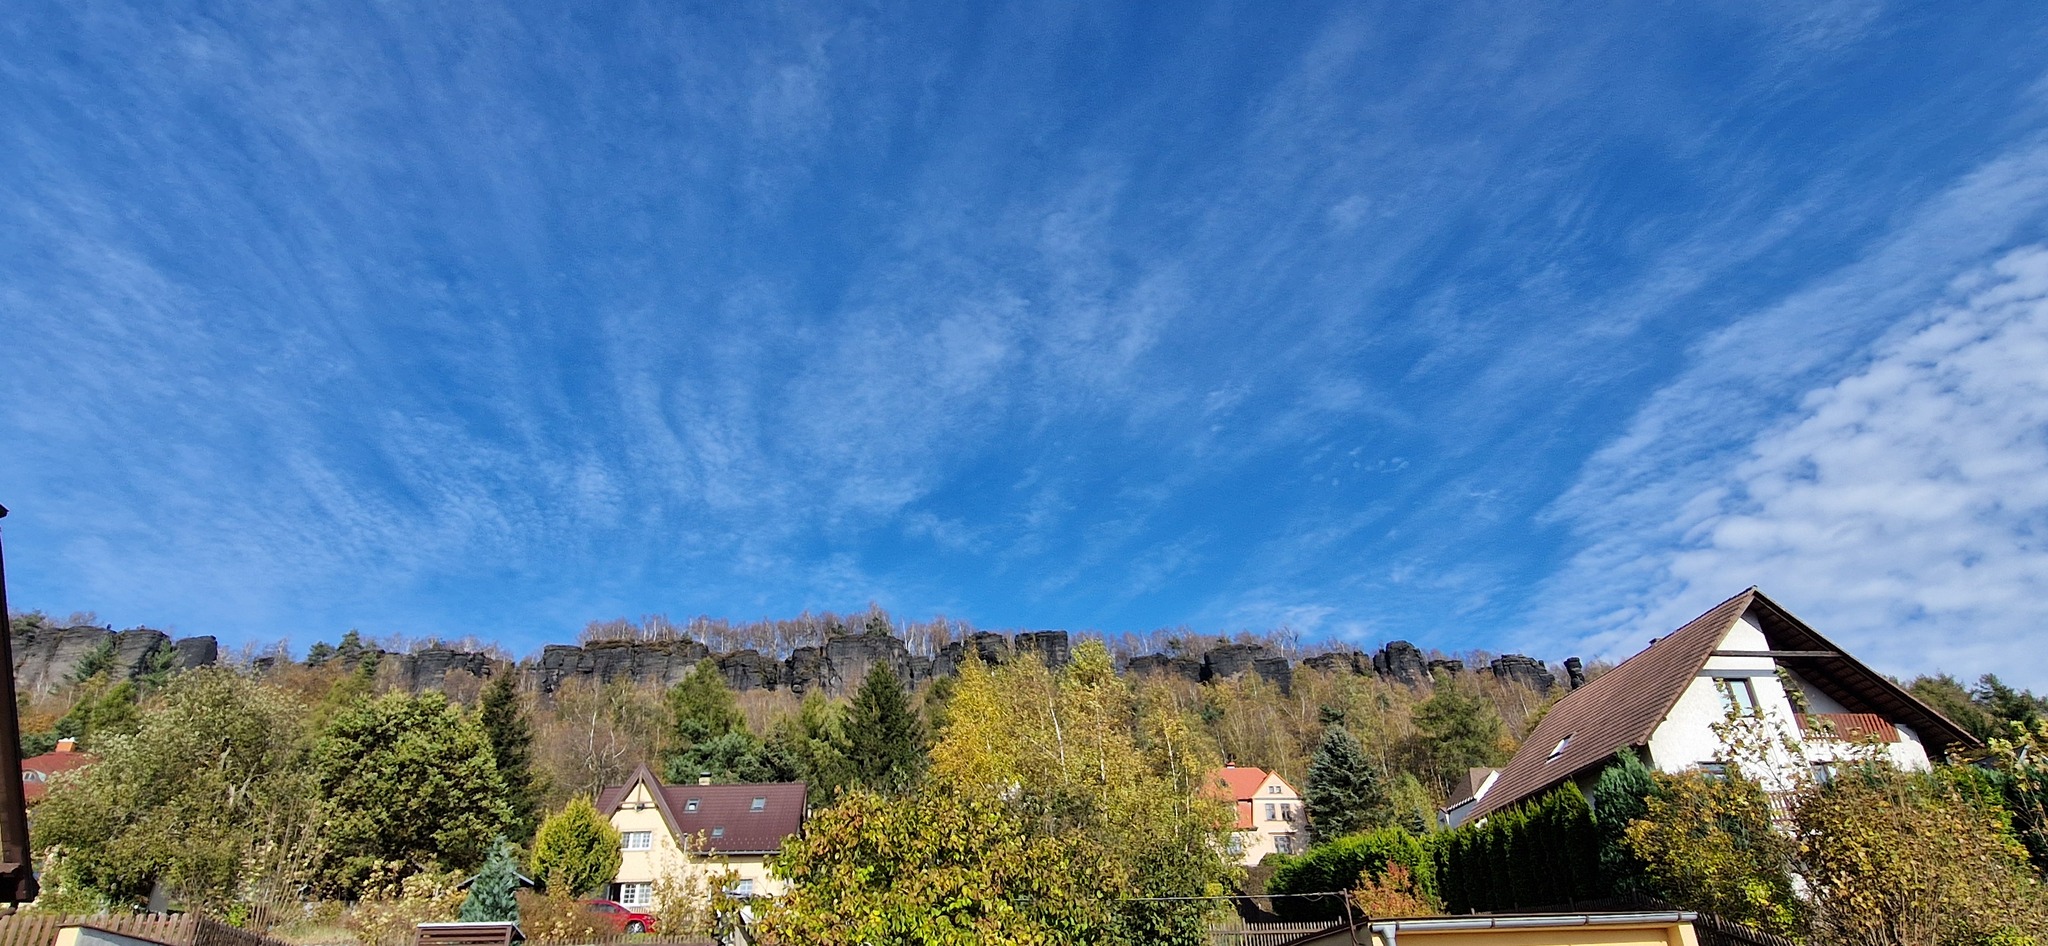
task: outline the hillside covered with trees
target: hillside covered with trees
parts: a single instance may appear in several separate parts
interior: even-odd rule
[[[1132,649],[1202,655],[1202,645],[1286,647],[1284,640],[1078,641],[1058,663],[1012,649],[993,662],[968,649],[952,674],[905,682],[886,662],[872,665],[850,691],[738,688],[708,654],[671,683],[566,678],[545,690],[509,660],[421,692],[390,672],[388,650],[353,637],[290,661],[259,653],[209,666],[124,668],[100,654],[48,691],[22,695],[26,751],[69,736],[100,762],[55,782],[33,817],[48,909],[75,912],[135,907],[160,888],[182,905],[316,939],[386,940],[415,919],[452,917],[463,896],[454,888],[501,849],[569,897],[610,876],[590,852],[617,849],[588,800],[645,763],[672,781],[805,781],[815,814],[779,860],[793,893],[764,907],[760,924],[787,942],[946,942],[977,929],[985,942],[1195,942],[1239,892],[1344,893],[1372,911],[1484,909],[1629,895],[1706,905],[1793,934],[1841,921],[1859,902],[1857,863],[1839,863],[1841,902],[1809,907],[1776,885],[1807,845],[1848,832],[1861,843],[1942,824],[1948,859],[2013,878],[1986,911],[2038,902],[2048,826],[2041,807],[2042,700],[1988,678],[1971,688],[1941,676],[1913,681],[1915,692],[1994,738],[1995,766],[1873,780],[1861,801],[1816,794],[1786,848],[1759,849],[1747,827],[1772,815],[1735,789],[1625,771],[1599,820],[1576,791],[1478,831],[1436,831],[1434,812],[1469,767],[1502,764],[1566,686],[1544,692],[1512,676],[1438,667],[1414,683],[1306,654],[1282,681],[1257,672],[1202,677],[1134,663]],[[1305,789],[1317,847],[1244,873],[1221,857],[1232,816],[1202,781],[1225,761],[1271,769]],[[1860,821],[1873,799],[1895,799],[1893,823]],[[710,926],[718,910],[675,908],[676,922]],[[1280,898],[1274,908],[1312,913],[1330,903]],[[541,897],[527,907],[535,917],[574,913]],[[1514,860],[1534,849],[1554,850],[1547,864]],[[1718,865],[1702,877],[1681,869],[1696,862]],[[1011,891],[996,901],[966,891]]]

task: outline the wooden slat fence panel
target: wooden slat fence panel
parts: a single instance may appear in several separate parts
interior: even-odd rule
[[[138,914],[64,917],[39,913],[18,913],[0,917],[0,946],[50,946],[60,928],[70,925],[85,925],[120,934],[181,946],[286,946],[281,941],[266,937],[214,920],[189,914],[175,915]]]
[[[1209,940],[1212,946],[1275,946],[1311,933],[1318,933],[1341,927],[1343,923],[1319,922],[1298,922],[1246,923],[1210,927]]]
[[[1795,942],[1787,938],[1755,929],[1709,914],[1701,913],[1694,922],[1694,930],[1700,946],[1799,946]]]

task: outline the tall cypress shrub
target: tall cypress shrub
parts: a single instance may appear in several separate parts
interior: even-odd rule
[[[1632,752],[1624,751],[1602,771],[1595,784],[1592,799],[1593,842],[1603,896],[1627,898],[1651,893],[1646,866],[1629,846],[1625,834],[1630,823],[1648,815],[1648,797],[1656,791],[1656,784],[1648,767]]]

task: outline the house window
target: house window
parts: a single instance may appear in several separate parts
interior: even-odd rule
[[[1283,803],[1281,807],[1282,820],[1291,821],[1295,820],[1295,814],[1294,805]]]
[[[1277,806],[1273,803],[1265,803],[1265,819],[1270,821],[1277,819]]]
[[[622,833],[622,846],[624,850],[633,851],[645,851],[651,849],[652,831],[627,831]]]
[[[750,807],[750,811],[759,812],[765,810],[766,797],[757,797],[752,799]]]
[[[1724,708],[1745,716],[1754,716],[1759,715],[1757,700],[1751,679],[1744,677],[1736,678],[1715,678],[1715,685],[1721,694]]]
[[[1835,765],[1830,762],[1813,762],[1810,766],[1811,775],[1814,783],[1820,785],[1827,785],[1833,781],[1835,774]]]
[[[695,798],[691,798],[686,801],[685,812],[695,812],[699,810],[699,799]]]
[[[622,883],[618,885],[618,902],[622,905],[628,907],[644,907],[651,906],[653,902],[651,881],[637,883]]]
[[[1727,763],[1718,761],[1706,761],[1698,764],[1697,768],[1702,775],[1708,778],[1717,780],[1726,778],[1728,773]]]
[[[740,879],[734,884],[730,890],[730,894],[737,897],[748,897],[752,896],[754,892],[752,879]]]
[[[1568,735],[1559,741],[1550,753],[1547,761],[1557,759],[1563,754],[1573,735]]]
[[[1276,852],[1282,854],[1293,854],[1293,836],[1289,834],[1279,834],[1274,836],[1274,844]]]
[[[711,838],[723,838],[725,831],[724,827],[720,826],[718,827],[714,827],[711,831]]]
[[[1268,793],[1271,794],[1277,795],[1282,793],[1282,787],[1276,784],[1268,786]]]

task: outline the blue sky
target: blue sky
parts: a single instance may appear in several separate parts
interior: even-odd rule
[[[0,481],[13,603],[244,641],[331,638],[341,631],[493,637],[522,652],[613,615],[761,617],[880,604],[907,618],[944,614],[995,627],[1266,629],[1374,643],[1617,656],[1752,582],[1886,671],[2002,672],[2042,686],[2048,587],[2048,7],[2033,3],[1343,4],[154,4],[31,0],[0,22]]]

